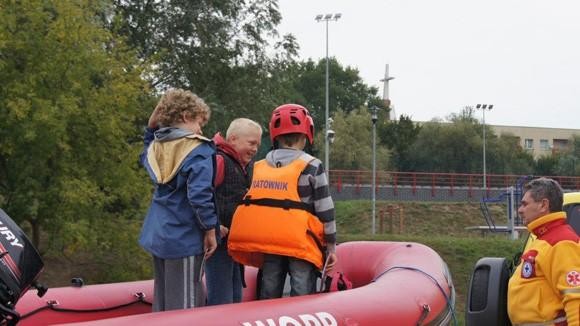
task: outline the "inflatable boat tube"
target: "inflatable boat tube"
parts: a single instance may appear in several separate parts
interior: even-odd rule
[[[337,247],[338,262],[335,270],[343,273],[353,283],[353,288],[349,290],[294,297],[257,301],[255,296],[256,288],[256,269],[246,267],[246,278],[247,282],[242,303],[196,308],[185,310],[151,313],[152,281],[147,281],[49,289],[44,297],[40,298],[28,293],[18,302],[16,309],[21,315],[20,325],[45,325],[67,323],[77,323],[84,325],[221,325],[265,326],[282,325],[302,325],[319,326],[342,325],[449,325],[454,319],[455,290],[447,266],[438,254],[429,247],[416,243],[394,242],[346,242]]]

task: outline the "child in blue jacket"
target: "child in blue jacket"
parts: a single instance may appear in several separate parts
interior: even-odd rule
[[[144,137],[144,149],[139,159],[155,185],[153,198],[145,219],[139,241],[140,245],[153,256],[155,277],[153,311],[160,311],[189,308],[203,305],[205,301],[201,279],[203,261],[213,254],[217,246],[216,239],[216,229],[218,222],[214,201],[213,186],[215,149],[211,140],[201,136],[201,129],[207,122],[210,116],[210,109],[201,98],[188,91],[176,89],[165,92],[151,116]]]

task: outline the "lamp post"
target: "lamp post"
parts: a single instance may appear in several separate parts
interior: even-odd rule
[[[328,25],[329,21],[337,21],[341,16],[341,13],[327,14],[324,15],[320,14],[315,17],[316,22],[325,22],[326,28],[326,65],[325,88],[325,131],[324,135],[325,141],[325,161],[324,163],[328,178],[329,180],[329,128],[330,130],[329,121],[329,67],[328,44]]]
[[[482,110],[483,118],[483,171],[483,186],[484,192],[487,188],[486,177],[486,137],[485,112],[486,110],[490,110],[494,107],[493,106],[492,104],[476,104],[476,109]]]
[[[371,112],[372,130],[372,187],[371,191],[372,197],[372,235],[376,234],[376,123],[378,119],[378,115],[379,107],[375,106],[369,108]]]

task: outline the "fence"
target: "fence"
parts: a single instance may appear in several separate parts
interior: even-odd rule
[[[496,196],[508,187],[513,186],[522,175],[508,175],[486,174],[486,189],[483,188],[483,174],[442,173],[406,172],[376,171],[376,198],[380,200],[412,200],[435,201],[478,201],[483,197],[489,197]],[[330,182],[332,195],[336,200],[359,199],[371,199],[372,171],[360,170],[330,170]],[[566,191],[580,191],[580,177],[560,176],[549,176],[561,184]]]

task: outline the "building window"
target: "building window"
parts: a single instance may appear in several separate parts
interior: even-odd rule
[[[549,141],[546,139],[540,139],[540,149],[543,150],[549,150]]]
[[[553,142],[553,146],[557,151],[560,150],[564,150],[568,149],[568,140],[566,139],[554,139]]]
[[[525,139],[524,144],[525,149],[533,149],[533,139]]]

